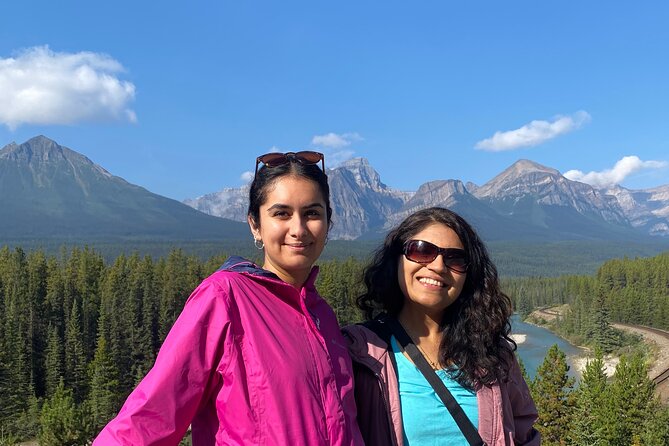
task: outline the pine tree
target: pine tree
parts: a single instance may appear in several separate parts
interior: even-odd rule
[[[647,368],[641,355],[637,354],[629,358],[622,356],[616,370],[611,387],[611,395],[609,402],[608,413],[612,415],[606,428],[606,438],[611,446],[628,446],[630,439],[634,436],[640,436],[643,432],[644,424],[648,418],[652,417],[657,409],[657,402],[654,396],[654,385],[647,375]]]
[[[566,375],[569,369],[564,352],[560,351],[557,345],[553,345],[548,351],[543,363],[537,370],[537,373],[532,385],[533,398],[537,407],[539,415],[536,425],[542,436],[544,445],[559,445],[566,444],[565,442],[570,430],[571,419],[570,415],[574,404],[570,391],[573,386],[574,380]]]
[[[88,404],[91,414],[91,423],[93,431],[99,431],[115,414],[118,411],[120,398],[119,391],[119,372],[110,355],[104,335],[100,335],[94,359],[89,365],[90,385],[90,390]]]
[[[132,374],[135,378],[135,384],[139,382],[152,366],[155,360],[155,352],[157,348],[157,316],[156,287],[153,267],[153,263],[150,257],[145,257],[138,265],[133,274],[132,287],[135,291],[136,307],[135,324],[132,347]]]
[[[648,418],[644,424],[644,429],[641,438],[644,446],[665,446],[669,445],[669,407],[658,408],[658,409],[653,416]]]
[[[7,412],[17,414],[26,409],[33,371],[30,304],[27,298],[29,288],[28,283],[27,266],[25,253],[18,247],[12,252],[6,252],[7,256],[2,267],[4,295],[5,324],[0,330],[4,331],[2,344],[7,375],[10,386],[2,397]]]
[[[39,425],[41,413],[41,402],[35,395],[33,386],[31,386],[27,404],[27,409],[23,411],[20,415],[13,417],[14,423],[13,431],[20,439],[31,439],[36,437],[39,432]]]
[[[39,441],[40,446],[75,446],[85,444],[87,440],[84,435],[80,413],[77,409],[72,396],[71,390],[65,389],[63,381],[61,381],[50,398],[45,401],[41,411]]]
[[[600,290],[596,300],[594,314],[591,324],[591,338],[597,348],[601,348],[604,353],[609,353],[622,344],[620,337],[616,331],[610,326],[610,318],[607,304],[605,301],[604,292]]]
[[[87,367],[83,342],[80,328],[79,305],[75,302],[72,307],[71,313],[67,323],[65,335],[64,370],[65,381],[68,387],[72,389],[75,402],[80,403],[84,400],[87,392]]]
[[[131,349],[129,337],[132,331],[133,323],[130,314],[126,309],[129,292],[130,275],[129,260],[122,254],[115,261],[113,266],[109,268],[103,281],[101,297],[100,320],[104,320],[104,336],[109,354],[117,370],[130,371],[132,367],[131,360]],[[121,392],[129,391],[133,386],[133,377],[129,372],[117,377]],[[100,331],[103,328],[99,326]]]
[[[525,365],[523,360],[520,357],[517,351],[515,353],[518,363],[521,374],[524,380],[528,385],[530,388],[533,383],[528,373]]]
[[[48,270],[46,257],[42,251],[35,251],[30,254],[27,259],[28,289],[25,297],[28,307],[28,342],[30,346],[31,377],[31,396],[34,396],[35,392],[43,390],[37,384],[43,382],[45,373],[44,368],[43,353],[46,347],[46,341],[48,337],[48,322],[46,317],[45,304],[47,292],[47,272]]]
[[[576,393],[576,407],[574,408],[573,427],[570,437],[574,444],[585,446],[597,446],[605,444],[604,433],[605,420],[611,416],[606,412],[607,408],[606,399],[608,395],[607,377],[604,371],[604,364],[601,351],[597,350],[595,358],[587,363],[578,389]]]
[[[45,353],[45,383],[46,395],[50,397],[56,390],[60,382],[63,378],[64,373],[63,360],[63,344],[56,326],[49,326],[49,336]]]

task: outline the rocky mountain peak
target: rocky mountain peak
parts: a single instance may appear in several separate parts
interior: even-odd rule
[[[61,146],[54,141],[44,136],[38,135],[19,145],[12,143],[3,148],[0,154],[4,159],[27,163],[40,162],[48,162],[61,160],[69,158],[81,158],[89,161],[88,159],[77,153]]]
[[[521,159],[516,162],[482,186],[473,193],[479,198],[499,196],[508,194],[509,191],[518,190],[518,185],[530,185],[534,186],[549,183],[558,182],[565,178],[556,170],[529,160]]]
[[[450,179],[451,180],[437,180],[428,182],[421,185],[418,190],[405,205],[407,208],[411,208],[435,206],[444,206],[448,207],[458,200],[458,198],[464,195],[470,195],[462,181]]]
[[[430,181],[422,184],[416,192],[402,192],[387,186],[382,182],[379,174],[365,158],[353,158],[328,171],[334,226],[330,235],[334,239],[353,239],[381,234],[416,210],[432,206],[443,206],[454,209],[482,225],[488,236],[502,233],[506,237],[520,237],[532,232],[533,236],[568,237],[605,237],[604,232],[613,237],[640,228],[647,233],[656,235],[669,234],[669,208],[667,196],[669,190],[660,188],[653,193],[649,191],[603,191],[584,183],[571,181],[554,169],[529,160],[520,159],[483,186],[454,179]],[[239,188],[227,189],[185,202],[190,206],[207,213],[244,222],[248,193]],[[630,206],[623,202],[626,193]]]
[[[560,173],[555,169],[547,167],[533,161],[525,159],[520,159],[513,164],[502,173],[509,171],[514,173],[517,175],[534,172],[541,172],[560,175]]]
[[[363,158],[353,158],[344,162],[338,167],[332,170],[344,170],[348,172],[352,175],[354,180],[359,186],[373,190],[373,191],[380,192],[388,189],[386,185],[381,182],[379,173],[372,167],[367,159]]]
[[[4,147],[0,152],[0,158],[19,165],[30,166],[34,167],[33,171],[37,174],[41,171],[37,166],[48,166],[52,168],[57,165],[61,166],[60,169],[75,171],[93,171],[107,178],[113,177],[110,173],[102,167],[96,164],[85,156],[64,146],[60,145],[55,141],[42,135],[34,137],[19,145],[15,143],[11,143]]]

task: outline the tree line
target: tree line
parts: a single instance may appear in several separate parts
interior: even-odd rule
[[[41,445],[84,445],[116,414],[125,398],[153,364],[157,351],[192,290],[207,276],[220,267],[227,256],[221,254],[204,261],[177,248],[162,258],[123,254],[107,262],[99,252],[87,247],[63,250],[56,256],[38,250],[27,253],[21,249],[0,248],[0,394],[4,396],[0,409],[0,445],[37,437]],[[665,274],[648,275],[647,266],[637,269],[640,276],[621,274],[624,269],[603,265],[596,277],[568,277],[562,282],[558,279],[521,279],[505,282],[505,289],[514,299],[518,309],[565,302],[568,295],[589,302],[601,294],[600,280],[626,297],[625,288],[632,283],[639,289]],[[361,317],[354,304],[355,298],[362,293],[361,273],[365,264],[358,259],[321,261],[317,288],[334,309],[341,324],[356,323]],[[540,406],[546,430],[560,421],[560,417],[552,417],[549,406]],[[538,372],[533,388],[540,389],[545,378]],[[571,420],[578,406],[573,404],[564,409]],[[660,418],[661,410],[643,413],[653,420]],[[632,380],[621,380],[619,386],[639,386]],[[576,400],[569,390],[567,400]],[[547,395],[548,391],[540,390],[538,396]]]
[[[503,288],[512,298],[517,312],[526,318],[534,309],[561,306],[561,313],[551,324],[551,329],[570,339],[573,344],[590,346],[596,353],[596,358],[588,363],[578,385],[567,375],[568,367],[564,353],[554,345],[548,352],[533,381],[528,379],[539,413],[537,428],[541,431],[544,445],[609,445],[613,446],[646,445],[669,445],[669,408],[662,406],[654,394],[654,384],[648,377],[646,359],[637,349],[631,354],[622,355],[613,377],[609,379],[604,372],[603,354],[618,351],[630,342],[624,334],[612,328],[612,321],[669,329],[669,252],[651,258],[617,259],[604,262],[593,276],[575,275],[556,277],[508,278],[503,280]]]
[[[639,353],[622,357],[611,380],[605,373],[602,353],[598,350],[596,357],[587,364],[577,387],[567,373],[569,369],[565,355],[555,344],[549,350],[534,379],[526,377],[540,417],[535,425],[542,435],[542,445],[547,446],[669,446],[669,407],[662,406],[654,393],[654,383],[648,378],[645,360]]]
[[[38,250],[27,253],[21,249],[0,249],[0,393],[3,397],[0,413],[0,445],[21,439],[38,437],[43,445],[83,444],[95,435],[117,411],[125,398],[151,367],[160,346],[191,292],[204,278],[220,267],[227,256],[220,255],[205,261],[177,249],[156,261],[149,256],[121,255],[108,264],[99,253],[88,247],[74,249],[49,256]],[[327,295],[340,320],[345,323],[356,321],[358,316],[350,300],[358,293],[356,282],[362,263],[351,260],[323,262],[318,286]]]
[[[614,322],[642,325],[669,330],[669,252],[654,257],[613,259],[603,263],[594,276],[576,275],[556,277],[511,278],[503,280],[504,289],[512,296],[517,311],[524,317],[537,308],[565,305],[564,310],[552,328],[576,344],[600,348],[606,353],[613,351],[625,344],[625,337],[609,325]]]

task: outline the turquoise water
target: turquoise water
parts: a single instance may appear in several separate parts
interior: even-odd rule
[[[565,340],[546,329],[522,322],[518,315],[512,315],[512,334],[523,334],[527,336],[525,342],[518,344],[518,353],[524,364],[528,373],[531,378],[535,376],[537,368],[541,365],[548,350],[553,344],[557,344],[560,349],[567,355],[567,361],[570,366],[569,375],[576,378],[581,377],[572,365],[573,359],[583,353],[582,350],[570,344]]]

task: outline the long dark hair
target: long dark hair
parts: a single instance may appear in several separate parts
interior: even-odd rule
[[[289,162],[273,167],[262,166],[257,172],[255,177],[250,187],[249,196],[249,205],[247,215],[249,216],[256,227],[260,227],[260,206],[265,203],[268,195],[277,180],[284,176],[290,175],[299,176],[311,180],[317,184],[326,204],[328,228],[331,226],[332,209],[330,203],[330,193],[327,176],[316,164],[302,164],[298,162],[290,161]]]
[[[382,246],[376,251],[370,265],[364,270],[364,282],[367,291],[357,299],[357,304],[369,320],[384,312],[397,318],[405,299],[398,282],[398,260],[402,253],[403,244],[429,225],[444,224],[455,232],[464,246],[469,262],[465,283],[461,294],[445,311],[440,325],[443,335],[439,350],[440,364],[454,363],[457,367],[452,375],[460,384],[471,389],[478,385],[489,385],[497,379],[505,379],[516,344],[509,336],[512,307],[510,298],[501,291],[496,268],[489,256],[485,246],[474,230],[464,219],[454,212],[444,208],[434,207],[418,211],[408,217],[398,226],[388,233]]]

